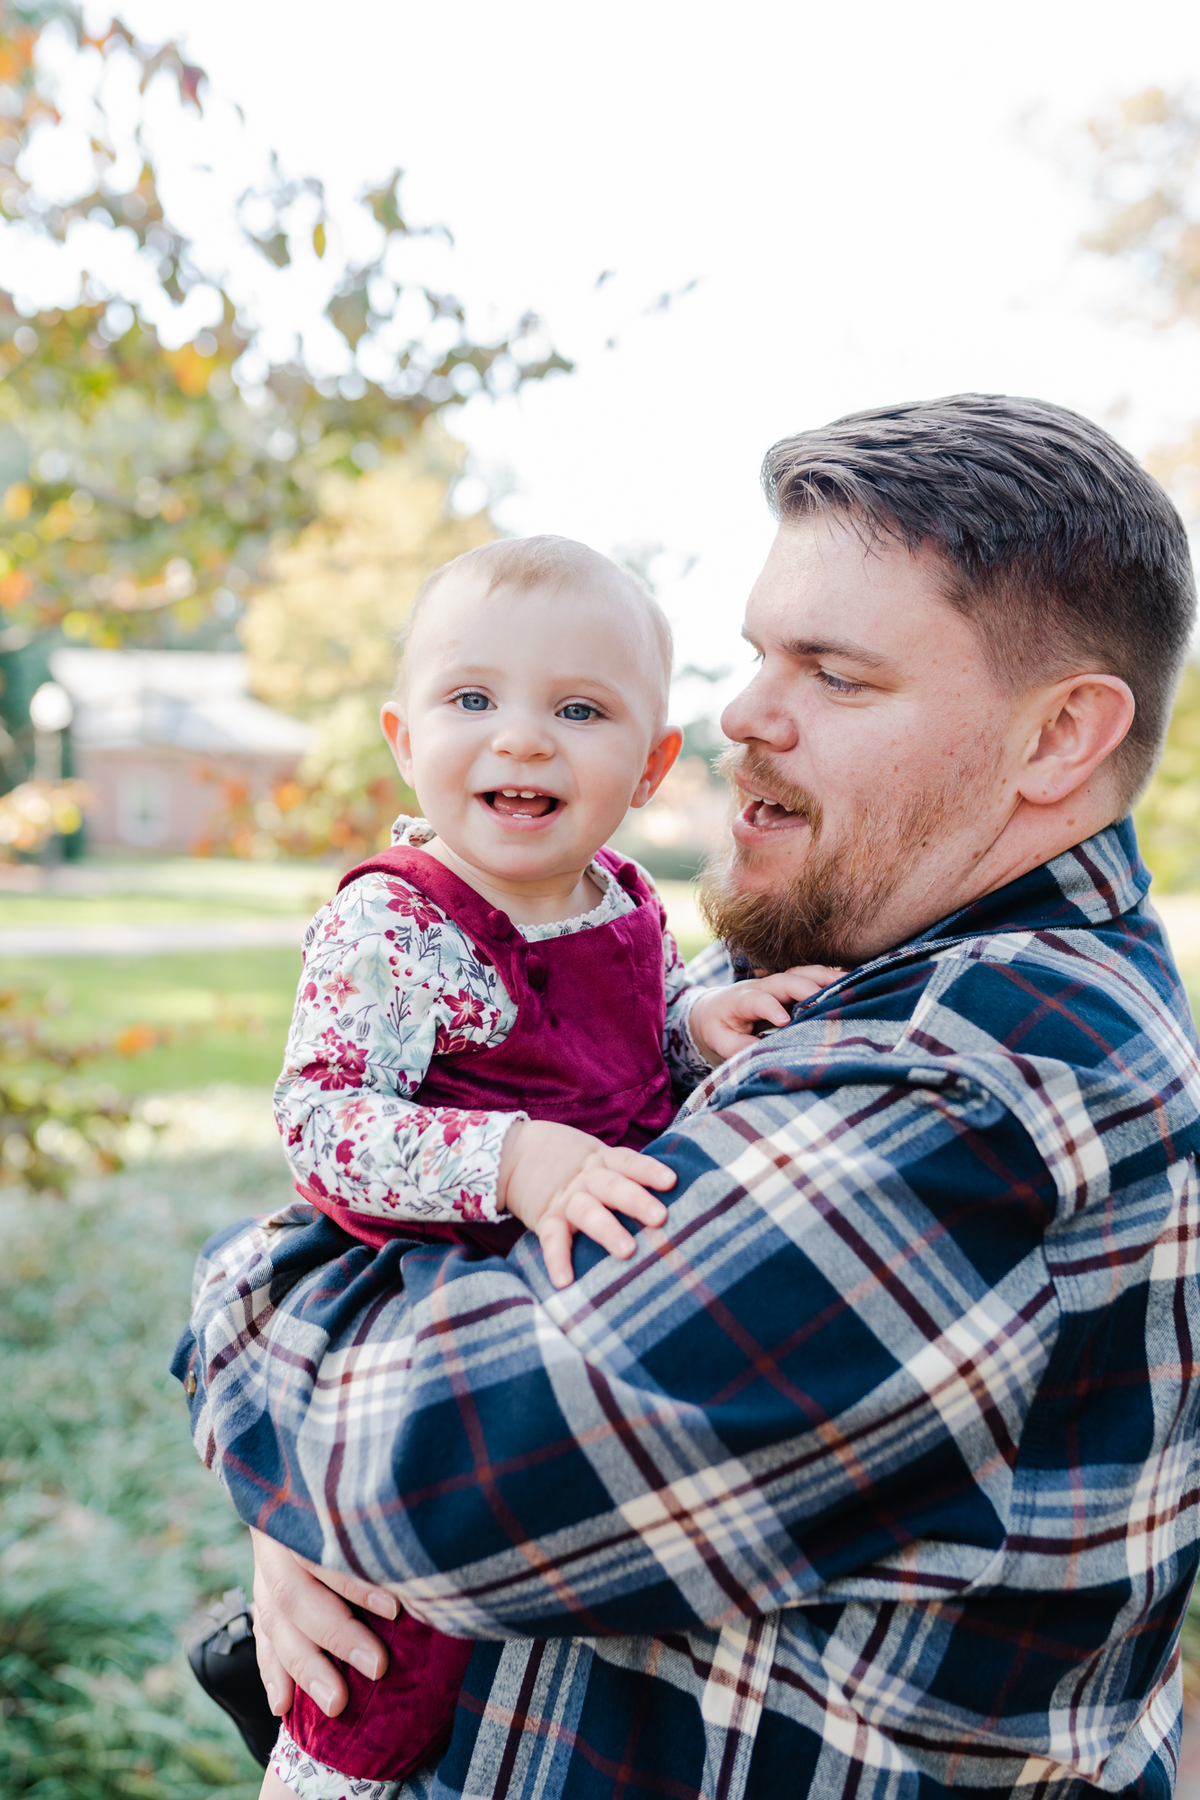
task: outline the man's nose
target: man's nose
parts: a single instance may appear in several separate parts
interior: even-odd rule
[[[760,672],[724,709],[720,722],[722,731],[731,741],[743,743],[760,742],[782,751],[793,749],[798,739],[798,724],[794,712],[786,705],[786,697]]]

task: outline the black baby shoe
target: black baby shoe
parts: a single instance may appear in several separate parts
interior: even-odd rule
[[[187,1649],[190,1665],[203,1690],[233,1718],[251,1754],[262,1767],[267,1766],[278,1735],[280,1720],[272,1713],[257,1662],[251,1616],[241,1587],[227,1589],[222,1600],[209,1608],[202,1627]]]

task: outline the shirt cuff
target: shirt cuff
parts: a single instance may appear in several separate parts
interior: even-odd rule
[[[387,1222],[407,1220],[454,1224],[496,1222],[509,1217],[496,1206],[499,1165],[504,1141],[515,1120],[528,1117],[524,1112],[494,1112],[446,1107],[436,1108],[379,1097],[365,1122],[363,1094],[324,1107],[293,1140],[287,1131],[288,1159],[303,1193],[310,1186],[350,1213]],[[314,1143],[322,1146],[322,1154],[314,1154]]]
[[[673,1001],[668,1013],[666,1039],[664,1047],[668,1068],[674,1080],[693,1084],[711,1073],[711,1065],[700,1049],[691,1031],[691,1015],[700,998],[711,989],[701,986],[692,986],[682,990]]]

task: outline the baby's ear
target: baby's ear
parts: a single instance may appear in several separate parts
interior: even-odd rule
[[[402,704],[396,700],[385,703],[381,711],[381,725],[385,736],[406,786],[412,787],[412,764],[411,739]]]
[[[630,801],[631,807],[642,808],[653,796],[678,757],[683,744],[683,734],[677,727],[668,726],[658,740],[652,747],[640,780]]]

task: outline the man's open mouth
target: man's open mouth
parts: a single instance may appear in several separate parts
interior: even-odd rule
[[[540,818],[556,810],[559,805],[558,797],[538,791],[505,789],[485,792],[482,797],[487,805],[504,816],[518,818]]]
[[[739,815],[748,826],[765,830],[786,828],[808,823],[807,814],[801,810],[790,810],[779,802],[743,789],[746,796],[746,803]]]

